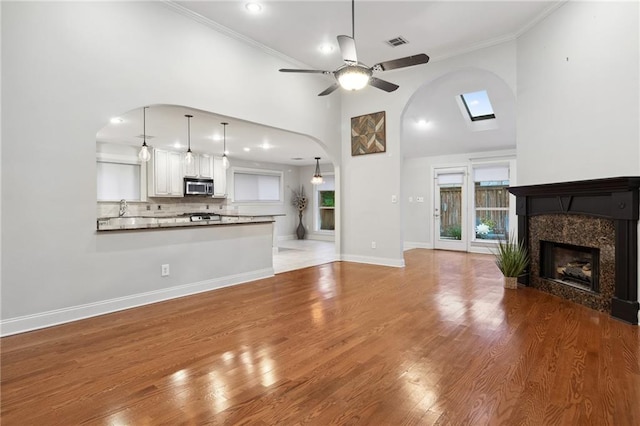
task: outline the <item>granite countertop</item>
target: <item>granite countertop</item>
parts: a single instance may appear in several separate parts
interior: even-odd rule
[[[173,216],[147,216],[113,217],[97,218],[97,231],[137,230],[201,226],[222,226],[227,225],[269,223],[275,221],[274,216],[280,216],[280,214],[261,215],[227,214],[215,214],[198,212]],[[191,216],[211,217],[208,219],[203,219],[196,221],[191,221]]]

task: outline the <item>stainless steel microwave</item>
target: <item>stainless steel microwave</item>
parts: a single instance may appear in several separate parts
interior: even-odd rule
[[[184,178],[184,196],[196,195],[209,196],[213,196],[213,179],[185,178]]]

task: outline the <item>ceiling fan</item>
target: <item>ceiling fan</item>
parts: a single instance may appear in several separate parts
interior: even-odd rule
[[[333,74],[336,80],[333,84],[317,96],[324,96],[330,94],[340,87],[350,90],[359,90],[363,88],[368,84],[379,89],[389,92],[395,91],[399,86],[393,83],[374,77],[373,72],[384,71],[428,63],[430,57],[425,54],[420,54],[378,63],[370,67],[358,61],[356,52],[355,37],[355,0],[352,0],[352,36],[341,35],[337,36],[338,43],[344,64],[335,71],[296,69],[280,69],[279,72],[298,73],[304,73]]]

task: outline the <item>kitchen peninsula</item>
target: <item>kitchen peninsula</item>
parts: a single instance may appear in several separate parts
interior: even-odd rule
[[[157,217],[143,216],[98,218],[97,223],[97,231],[104,231],[137,230],[167,228],[202,226],[211,226],[264,223],[270,223],[275,222],[275,215],[230,215],[216,214],[188,213],[176,216]]]

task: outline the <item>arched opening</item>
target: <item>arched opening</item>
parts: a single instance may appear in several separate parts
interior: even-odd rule
[[[334,177],[335,168],[321,142],[312,137],[198,109],[175,105],[153,105],[135,109],[114,117],[96,135],[98,230],[102,219],[105,229],[116,223],[128,230],[159,226],[187,226],[188,222],[196,220],[231,220],[252,217],[270,216],[275,220],[273,236],[274,270],[279,272],[335,259],[337,237],[332,216],[337,187]],[[320,157],[320,171],[326,178],[321,186],[310,184],[316,165],[315,157]],[[307,201],[301,215],[293,200],[300,192],[306,195]],[[187,191],[187,185],[192,183],[212,186],[208,192]],[[151,153],[149,162],[142,161],[138,154],[145,141]],[[297,246],[306,246],[303,251],[290,242],[296,238],[301,220],[305,232]],[[190,149],[193,158],[187,162],[187,153]],[[225,153],[230,165],[224,168]]]
[[[474,68],[463,68],[445,74],[423,84],[408,101],[402,116],[402,147],[403,157],[402,186],[406,201],[403,220],[406,248],[418,247],[483,252],[488,252],[499,239],[506,237],[515,224],[513,201],[506,192],[505,187],[515,182],[516,106],[514,91],[501,77],[490,71]],[[462,95],[471,95],[479,93],[486,93],[493,109],[492,114],[484,114],[485,120],[474,118]]]

